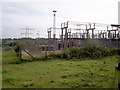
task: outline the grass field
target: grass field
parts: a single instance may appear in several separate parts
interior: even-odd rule
[[[16,53],[13,51],[3,51],[2,54],[2,63],[5,64],[9,64],[20,63],[20,60],[17,56],[16,58]]]
[[[117,64],[118,58],[118,56],[112,56],[106,57],[102,59],[90,60],[91,59],[81,60],[63,60],[56,59],[54,60],[42,61],[26,62],[19,64],[14,64],[6,63],[7,61],[11,62],[15,62],[18,60],[19,62],[19,58],[17,58],[14,52],[10,53],[11,52],[3,52],[3,72],[2,70],[3,78],[3,88],[45,88],[117,88],[118,86],[118,77],[120,72],[119,72],[114,69]]]

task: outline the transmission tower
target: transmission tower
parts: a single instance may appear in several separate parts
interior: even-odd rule
[[[38,30],[37,34],[37,38],[40,38],[40,34]]]
[[[24,28],[19,28],[26,31],[25,32],[20,34],[24,35],[24,38],[30,38],[30,35],[33,34],[29,31],[34,30],[34,28],[30,28],[27,26]]]

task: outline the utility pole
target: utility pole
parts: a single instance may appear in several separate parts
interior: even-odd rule
[[[55,52],[56,48],[56,30],[55,32],[56,26],[56,12],[58,11],[54,10],[53,11],[53,37],[54,49]]]

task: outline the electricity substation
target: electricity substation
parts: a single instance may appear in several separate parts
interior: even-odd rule
[[[55,20],[56,14],[55,16],[56,11],[52,11],[55,13],[53,15],[54,19],[53,23],[53,27],[51,27],[47,29],[48,37],[48,45],[45,47],[47,51],[63,51],[69,48],[70,47],[80,47],[85,45],[87,40],[92,40],[99,43],[99,45],[104,46],[110,48],[120,48],[120,25],[112,24],[97,23],[91,22],[82,22],[72,21],[68,21],[61,23],[61,27],[59,28],[57,28],[55,24]],[[57,35],[58,34],[60,35]]]
[[[56,12],[58,12],[54,10],[53,13],[53,26],[49,28],[47,28],[47,32],[48,36],[46,40],[47,40],[47,44],[39,44],[39,38],[36,45],[38,52],[45,52],[43,51],[52,52],[59,52],[64,51],[71,47],[79,47],[84,46],[88,43],[86,42],[91,42],[91,43],[97,42],[98,45],[103,46],[110,48],[120,48],[120,25],[118,24],[106,24],[102,23],[88,22],[70,21],[68,21],[61,23],[60,27],[56,27]],[[34,30],[35,29],[31,28],[25,27],[27,28],[21,28],[27,31],[24,31],[26,32],[21,34],[25,34],[24,40],[25,39],[30,39],[30,30]],[[92,39],[92,42],[91,41]]]
[[[48,31],[48,49],[49,47],[48,51],[54,50],[52,51],[59,50],[65,50],[70,47],[77,47],[84,46],[84,45],[86,41],[91,39],[98,42],[100,45],[111,48],[119,48],[120,46],[120,30],[119,32],[120,25],[109,24],[93,23],[82,22],[80,23],[72,21],[66,21],[68,22],[61,23],[61,28],[48,28],[47,33]],[[54,35],[52,39],[51,33],[54,32],[58,32],[59,30],[60,32],[60,34],[59,38],[54,37],[57,35],[55,33],[52,35]],[[57,31],[54,31],[55,30]]]

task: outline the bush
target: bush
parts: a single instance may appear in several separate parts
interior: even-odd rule
[[[80,59],[83,58],[90,58],[94,59],[95,58],[99,58],[107,56],[111,55],[110,54],[110,50],[108,48],[99,46],[100,47],[94,46],[85,46],[81,47],[78,47],[80,48],[75,47],[68,49],[67,53],[66,54],[67,58],[71,59],[74,58]]]
[[[56,53],[51,53],[47,56],[51,59],[54,59],[58,57]]]
[[[66,50],[66,55],[68,59],[71,59],[77,56],[78,51],[79,53],[79,48],[75,47],[71,47],[73,48],[69,48],[67,52]]]
[[[47,60],[59,58],[64,59],[82,59],[87,58],[96,59],[101,58],[107,56],[115,55],[120,54],[120,49],[108,49],[107,47],[99,46],[95,46],[89,45],[91,46],[76,47],[69,48],[67,51],[60,53],[51,53],[47,54],[47,58],[46,59],[45,55],[42,55],[38,58],[36,59],[43,60]]]
[[[112,48],[111,50],[110,48],[111,55],[120,55],[120,48]]]
[[[61,52],[61,58],[67,58],[68,56],[67,57],[67,52],[63,52],[62,54]]]

